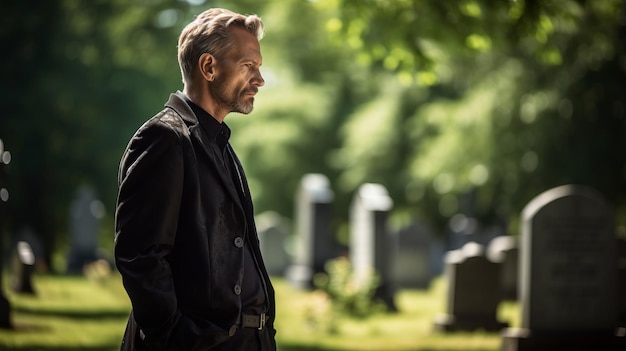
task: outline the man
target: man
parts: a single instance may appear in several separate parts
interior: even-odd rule
[[[263,33],[263,22],[256,16],[245,16],[222,9],[210,9],[201,14],[182,31],[178,45],[178,55],[185,91],[172,94],[164,109],[140,127],[130,141],[121,161],[119,175],[119,190],[116,215],[115,259],[133,308],[122,343],[122,350],[275,350],[274,309],[274,291],[263,263],[254,221],[252,202],[243,169],[229,142],[230,130],[223,120],[229,112],[250,113],[253,107],[254,96],[264,82],[259,70],[262,60],[259,43]]]

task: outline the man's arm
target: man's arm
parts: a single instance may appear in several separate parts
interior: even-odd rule
[[[146,344],[155,346],[155,349],[166,348],[181,318],[177,308],[177,302],[170,268],[166,258],[172,248],[175,238],[182,192],[183,174],[182,146],[179,135],[164,124],[152,121],[147,127],[143,127],[131,140],[120,164],[119,191],[116,212],[115,258],[118,269],[122,275],[124,286],[132,303],[135,320],[145,335]]]

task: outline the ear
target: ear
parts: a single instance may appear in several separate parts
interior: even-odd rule
[[[214,56],[208,53],[203,53],[200,57],[198,61],[198,65],[199,71],[203,78],[205,80],[210,82],[213,81],[215,76],[216,60]]]

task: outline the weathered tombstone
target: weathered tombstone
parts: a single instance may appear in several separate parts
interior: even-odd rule
[[[9,329],[13,328],[11,317],[11,306],[8,300],[4,294],[3,282],[4,270],[4,247],[5,235],[3,231],[4,225],[5,205],[8,200],[9,195],[8,191],[5,187],[5,171],[4,166],[9,164],[11,159],[11,153],[4,149],[4,144],[1,138],[0,141],[0,328]]]
[[[27,242],[34,256],[35,264],[35,270],[40,271],[44,271],[47,269],[44,257],[45,257],[45,251],[44,246],[40,237],[34,230],[33,228],[28,225],[24,225],[14,234],[12,239],[10,243],[10,247],[14,249],[17,248],[19,242]]]
[[[622,327],[626,327],[626,238],[621,238],[618,242],[618,262],[619,280],[620,312],[619,325]]]
[[[400,288],[426,288],[429,284],[433,276],[433,269],[431,266],[431,253],[432,239],[428,228],[424,225],[415,223],[397,231],[394,235],[394,239],[391,260],[391,271],[390,278],[394,285]]]
[[[289,257],[287,249],[289,234],[289,227],[285,220],[278,214],[274,212],[265,212],[258,215],[255,220],[259,237],[261,251],[263,255],[264,262],[267,270],[270,275],[279,276],[283,276],[289,264]]]
[[[12,271],[12,285],[11,287],[14,292],[22,294],[35,294],[35,290],[32,282],[32,278],[35,268],[35,256],[29,243],[25,241],[19,241],[16,245],[11,269]]]
[[[287,268],[286,276],[291,285],[298,288],[309,289],[314,288],[313,279],[315,274],[324,272],[324,264],[335,255],[336,247],[330,226],[331,216],[331,206],[334,198],[334,194],[330,187],[330,183],[327,177],[321,174],[307,174],[302,178],[299,191],[296,200],[296,225],[295,254],[292,264]]]
[[[378,275],[379,285],[375,293],[375,297],[381,299],[392,312],[396,310],[394,287],[391,282],[390,271],[391,254],[390,235],[387,224],[388,214],[393,206],[393,202],[384,186],[372,183],[366,183],[359,187],[352,202],[350,216],[350,259],[354,275],[354,282],[357,289],[365,288],[367,284],[371,283],[372,274]]]
[[[447,290],[446,313],[435,318],[435,329],[444,332],[467,331],[483,330],[488,331],[497,331],[506,327],[507,323],[497,321],[497,308],[500,301],[500,284],[499,265],[487,259],[484,252],[484,246],[474,242],[469,242],[460,249],[449,251],[445,258],[445,277],[447,284]]]
[[[69,273],[82,273],[84,265],[97,259],[97,252],[100,220],[104,214],[104,208],[102,204],[96,197],[95,192],[91,187],[83,186],[78,189],[77,195],[76,199],[72,202],[70,209],[70,225],[71,243],[67,269]]]
[[[447,251],[446,249],[445,238],[441,237],[433,237],[431,242],[430,249],[430,265],[432,269],[432,276],[435,277],[442,275],[444,271],[444,261],[445,255]]]
[[[534,198],[523,210],[521,221],[520,266],[520,286],[521,328],[504,330],[501,351],[613,350],[626,350],[625,338],[616,336],[618,320],[616,241],[613,212],[602,196],[592,189],[582,186],[567,185],[551,189]]]
[[[492,262],[498,263],[500,266],[501,298],[504,300],[509,300],[513,301],[517,299],[518,283],[518,276],[519,246],[517,237],[508,235],[502,235],[491,240],[487,248],[487,257]]]
[[[11,308],[10,304],[8,300],[4,295],[5,294],[0,294],[0,328],[5,329],[9,329],[13,328],[12,320],[11,317]]]
[[[476,219],[461,213],[454,214],[448,222],[447,229],[447,235],[448,243],[447,248],[449,251],[462,248],[466,243],[475,242],[476,233],[479,231],[479,224]]]

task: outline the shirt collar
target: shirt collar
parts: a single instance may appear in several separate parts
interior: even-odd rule
[[[185,99],[187,103],[190,107],[198,119],[202,127],[205,132],[209,137],[212,142],[215,142],[223,148],[228,142],[231,134],[231,130],[224,122],[220,123],[211,115],[199,106],[194,103],[187,97]]]

